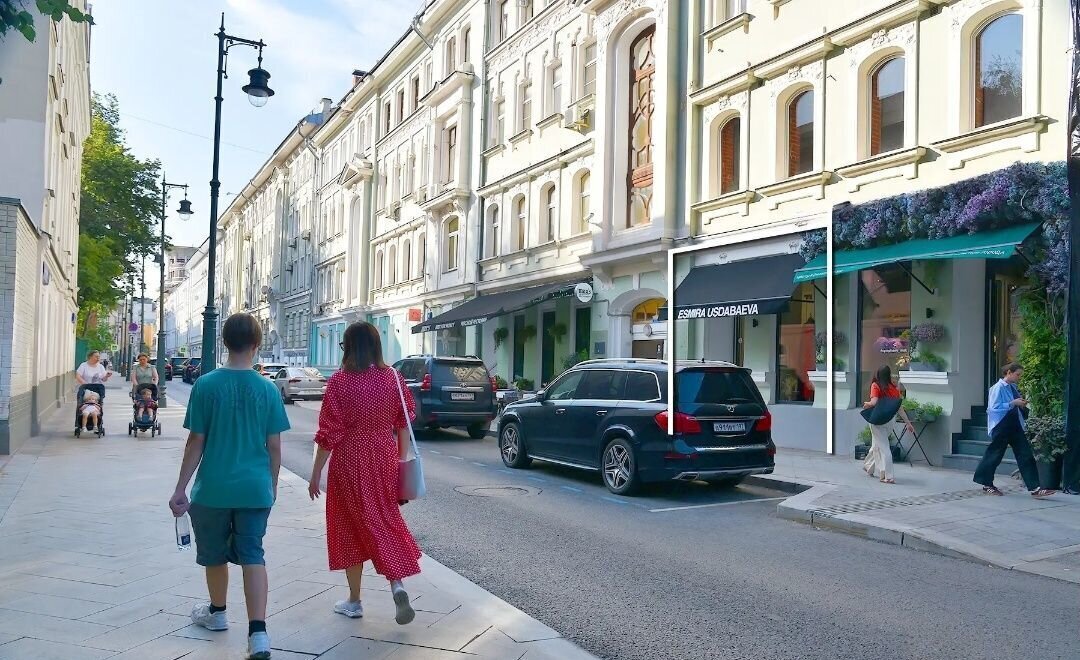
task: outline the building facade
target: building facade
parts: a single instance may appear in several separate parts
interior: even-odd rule
[[[20,158],[8,158],[0,178],[0,375],[0,453],[9,453],[32,435],[38,434],[40,418],[72,397],[73,368],[82,357],[74,355],[75,323],[77,312],[77,272],[82,146],[91,129],[88,67],[89,26],[65,20],[56,23],[39,16],[37,41],[30,43],[16,33],[0,42],[0,152]],[[85,11],[85,2],[77,0],[71,4]]]

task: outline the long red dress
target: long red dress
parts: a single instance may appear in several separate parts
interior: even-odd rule
[[[326,508],[328,557],[330,570],[340,570],[372,561],[377,572],[390,580],[398,580],[420,573],[418,562],[421,552],[402,517],[398,502],[399,454],[395,430],[404,428],[407,423],[395,380],[402,383],[410,420],[415,419],[415,402],[397,371],[373,367],[361,372],[338,371],[329,379],[323,400],[315,443],[331,452],[327,477]]]

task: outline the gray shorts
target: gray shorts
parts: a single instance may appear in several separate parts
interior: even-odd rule
[[[240,508],[235,509],[210,507],[192,503],[189,510],[196,544],[196,563],[202,566],[216,566],[232,563],[238,565],[264,565],[263,538],[266,532],[270,509]]]

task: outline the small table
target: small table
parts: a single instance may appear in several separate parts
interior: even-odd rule
[[[913,463],[910,459],[910,454],[917,445],[929,466],[933,467],[932,463],[929,459],[921,442],[921,438],[932,421],[927,421],[919,420],[911,422],[915,430],[912,434],[913,439],[912,443],[905,452],[903,441],[909,432],[905,424],[902,428],[902,432],[899,436],[895,436],[900,450],[899,462],[907,462],[913,465]],[[903,421],[898,419],[897,422]]]

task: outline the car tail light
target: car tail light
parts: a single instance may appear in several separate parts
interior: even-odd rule
[[[431,374],[425,374],[421,382],[420,391],[430,391],[431,389],[432,381]]]
[[[292,378],[287,382],[292,383],[297,383],[301,382],[301,379],[299,378]]]
[[[696,434],[701,432],[701,426],[697,419],[684,413],[676,412],[674,422],[674,434]],[[666,433],[668,428],[668,416],[667,411],[662,411],[653,417],[660,429]]]
[[[765,409],[764,415],[755,422],[753,429],[755,431],[771,431],[772,425],[772,413]]]
[[[493,392],[494,391],[498,390],[497,382],[495,377],[493,375],[491,378],[490,376],[490,381],[492,388]]]

